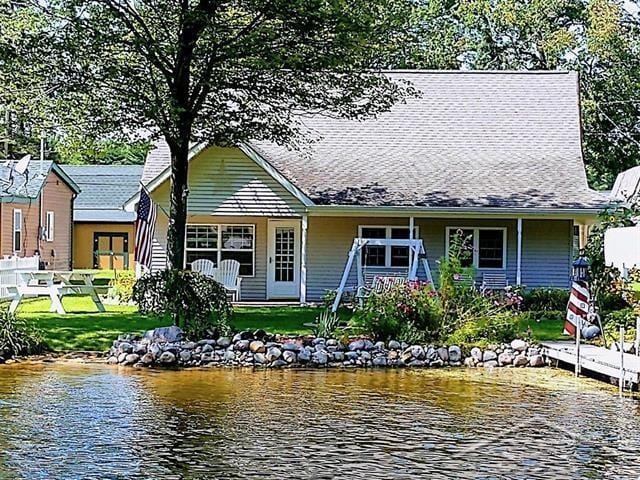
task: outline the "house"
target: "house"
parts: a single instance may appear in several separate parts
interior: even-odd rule
[[[122,210],[122,204],[139,190],[142,166],[130,165],[64,165],[63,169],[81,189],[75,203],[74,215],[73,246],[73,267],[79,269],[132,269],[134,265],[133,257],[135,232],[135,213]]]
[[[342,120],[319,115],[302,119],[314,139],[303,151],[294,151],[266,142],[246,142],[230,148],[203,144],[191,148],[185,266],[201,257],[217,262],[228,257],[241,262],[242,300],[288,299],[303,302],[320,300],[326,291],[338,287],[354,238],[397,239],[417,238],[423,240],[429,265],[437,279],[437,260],[446,255],[451,238],[461,230],[473,243],[472,263],[478,276],[497,272],[505,275],[510,285],[568,287],[576,233],[581,225],[592,224],[608,198],[588,187],[583,159],[578,76],[572,72],[394,71],[387,73],[392,79],[409,81],[422,95],[394,106],[390,112],[365,121]],[[154,201],[167,210],[170,186],[170,155],[166,145],[158,144],[147,157],[142,179]],[[407,246],[369,245],[360,252],[358,261],[364,270],[378,272],[406,272],[410,254]],[[153,269],[165,268],[167,217],[159,212],[154,243]],[[348,273],[348,285],[356,284],[357,261]],[[425,278],[422,267],[417,276]]]
[[[46,269],[67,270],[71,268],[72,243],[72,223],[74,200],[80,191],[78,185],[53,161],[36,161],[32,160],[25,164],[26,169],[18,168],[16,162],[9,162],[0,166],[0,255],[7,256],[15,255],[24,257],[39,254],[41,259],[41,266]]]

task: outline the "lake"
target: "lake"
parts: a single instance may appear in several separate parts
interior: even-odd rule
[[[447,370],[260,371],[221,369],[174,371],[143,371],[98,365],[58,363],[0,366],[0,479],[196,478],[397,479],[420,478],[640,478],[640,402],[633,398],[618,399],[615,388],[587,379],[576,380],[567,372],[549,369]]]

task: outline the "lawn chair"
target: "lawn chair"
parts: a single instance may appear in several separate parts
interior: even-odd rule
[[[407,282],[407,278],[400,276],[388,276],[376,275],[373,279],[370,287],[364,286],[359,287],[356,293],[356,297],[359,301],[361,307],[367,298],[372,295],[377,295],[385,293],[400,285],[405,285]]]
[[[191,263],[191,270],[202,274],[211,277],[215,277],[216,269],[215,264],[211,260],[205,259],[197,259]]]
[[[490,291],[505,290],[509,286],[506,274],[503,272],[490,273],[484,272],[483,277],[481,291],[483,294]]]
[[[242,278],[239,275],[240,264],[238,261],[229,259],[221,261],[219,267],[215,271],[214,278],[225,287],[226,290],[232,294],[232,301],[240,301],[241,297],[241,282]]]

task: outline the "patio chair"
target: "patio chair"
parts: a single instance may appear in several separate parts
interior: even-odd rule
[[[238,261],[229,259],[221,261],[219,266],[215,271],[214,277],[219,283],[223,285],[228,292],[232,294],[232,301],[240,301],[241,297],[241,282],[242,278],[239,275],[240,264]]]
[[[216,269],[215,264],[211,260],[205,259],[197,259],[191,263],[191,270],[197,272],[201,273],[204,275],[211,277],[215,277]]]
[[[501,290],[505,290],[509,286],[506,274],[503,272],[490,273],[484,272],[483,277],[481,291],[483,293],[490,291]]]

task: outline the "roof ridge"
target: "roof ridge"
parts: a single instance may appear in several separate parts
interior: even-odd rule
[[[520,70],[510,69],[500,70],[496,69],[486,70],[467,70],[445,69],[390,69],[386,70],[380,70],[379,73],[425,74],[510,74],[517,75],[521,74],[528,75],[563,75],[577,73],[575,70],[542,70],[538,69],[534,70]]]

